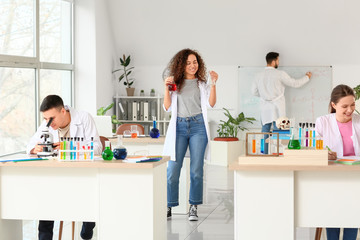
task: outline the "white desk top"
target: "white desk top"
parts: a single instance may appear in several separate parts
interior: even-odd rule
[[[328,165],[320,166],[313,166],[315,165],[310,166],[302,165],[303,166],[293,165],[253,165],[249,164],[247,165],[236,162],[230,165],[228,169],[236,171],[238,170],[245,171],[339,171],[337,172],[344,171],[360,171],[360,165],[350,165],[334,163],[334,161],[330,161],[329,160]]]
[[[15,162],[0,162],[0,167],[47,167],[58,168],[56,167],[65,168],[122,168],[126,169],[128,168],[135,169],[133,168],[145,169],[154,168],[170,160],[170,156],[163,156],[162,160],[156,162],[134,163],[126,163],[121,160],[110,160],[112,161],[97,160],[90,162],[73,161],[73,162],[68,161],[64,162],[58,161],[55,157],[48,160],[31,161]],[[17,157],[11,157],[2,157],[2,159],[14,159]]]

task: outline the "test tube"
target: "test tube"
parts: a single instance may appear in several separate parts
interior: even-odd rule
[[[305,132],[306,130],[305,135],[305,147],[308,147],[309,146],[308,143],[309,134],[308,125],[309,127],[308,123],[304,123],[306,124],[306,128]]]
[[[94,154],[93,149],[94,151],[93,141],[94,137],[91,137],[91,160],[95,159],[94,158]]]
[[[77,139],[76,146],[77,151],[76,154],[76,159],[78,159],[79,161],[80,157],[80,154],[79,150],[81,150],[80,145],[80,137],[75,138]]]
[[[74,145],[73,144],[73,139],[71,136],[70,141],[70,160],[73,160],[73,149]]]
[[[302,141],[301,141],[302,127],[302,123],[299,123],[299,137],[300,145]]]
[[[310,123],[309,135],[310,135],[309,143],[309,147],[312,147],[312,140],[313,136],[312,133],[313,135],[312,128],[312,123]]]
[[[316,138],[315,124],[314,122],[313,125],[313,139],[314,137],[313,145],[314,149],[316,144],[315,138]]]
[[[254,139],[252,141],[252,153],[254,153],[255,155],[256,151],[256,140],[254,135]]]

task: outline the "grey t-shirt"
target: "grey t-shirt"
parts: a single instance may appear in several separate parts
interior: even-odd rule
[[[178,117],[189,117],[197,115],[201,113],[201,106],[200,91],[197,83],[197,79],[184,79],[184,84],[182,88],[180,94],[178,91],[177,109],[177,113]]]

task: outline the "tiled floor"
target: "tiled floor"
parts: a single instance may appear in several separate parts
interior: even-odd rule
[[[230,240],[234,239],[234,227],[233,176],[233,172],[229,171],[224,167],[209,165],[205,165],[204,194],[204,204],[198,207],[199,221],[195,222],[188,221],[187,215],[173,215],[172,219],[167,221],[167,232],[168,240]],[[37,240],[37,221],[24,221],[24,240]],[[315,229],[296,229],[296,240],[314,240]],[[64,222],[63,240],[71,240],[71,222]],[[54,239],[58,239],[58,230],[59,222],[56,222],[54,229]],[[76,223],[76,240],[80,239],[78,230],[81,226],[81,223]],[[326,240],[325,232],[321,239]],[[96,240],[96,227],[95,232],[93,240]]]

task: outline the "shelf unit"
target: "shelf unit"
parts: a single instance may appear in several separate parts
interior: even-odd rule
[[[123,123],[135,123],[143,125],[145,131],[145,135],[149,135],[149,131],[151,130],[153,123],[153,118],[151,117],[156,117],[157,127],[160,131],[160,133],[163,137],[165,135],[169,122],[170,114],[165,112],[162,107],[163,96],[114,96],[115,112],[117,118]],[[134,115],[134,110],[137,112]],[[146,114],[146,108],[148,109]],[[118,126],[116,124],[116,129]]]

